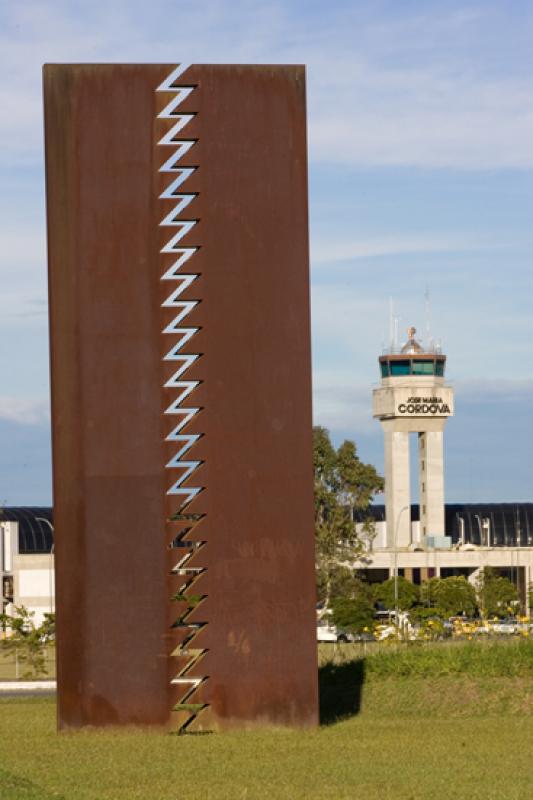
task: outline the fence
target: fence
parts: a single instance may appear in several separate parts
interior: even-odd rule
[[[47,672],[41,672],[37,675],[31,665],[27,658],[27,650],[23,647],[12,650],[6,651],[5,647],[0,642],[0,680],[4,681],[8,680],[35,679],[55,679],[56,673],[55,648],[51,646],[43,647],[44,663],[44,668]]]

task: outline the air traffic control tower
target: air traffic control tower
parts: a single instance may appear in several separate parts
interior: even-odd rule
[[[399,349],[393,346],[379,358],[382,384],[373,392],[373,416],[380,420],[384,431],[385,453],[385,491],[387,547],[394,550],[411,546],[409,434],[418,434],[420,529],[422,540],[432,547],[442,546],[445,534],[443,432],[447,418],[453,414],[453,389],[445,384],[444,376],[446,359],[439,346],[430,343],[425,349],[415,340],[416,328],[409,328],[407,342]]]

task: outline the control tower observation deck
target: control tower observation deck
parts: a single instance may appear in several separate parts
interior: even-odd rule
[[[408,340],[398,351],[393,348],[379,357],[381,384],[373,393],[373,416],[380,420],[384,433],[385,455],[385,494],[387,537],[387,547],[395,549],[407,547],[411,544],[409,434],[418,434],[420,524],[422,537],[441,537],[445,536],[443,434],[446,419],[453,414],[453,389],[445,384],[446,357],[437,345],[429,344],[424,348],[415,338],[416,328],[408,328]]]

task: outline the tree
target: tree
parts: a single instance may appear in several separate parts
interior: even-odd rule
[[[341,565],[334,569],[329,577],[329,583],[326,588],[326,576],[325,571],[317,572],[317,589],[319,598],[324,598],[328,590],[330,598],[339,597],[354,597],[358,592],[359,586],[362,582],[356,576],[351,568]]]
[[[329,590],[329,607],[331,611],[331,621],[340,629],[359,634],[365,627],[371,627],[373,623],[374,601],[371,587],[365,582],[355,575],[353,570],[342,565],[332,572]]]
[[[463,576],[453,576],[446,578],[432,578],[422,584],[421,591],[421,599],[427,606],[434,607],[438,615],[444,618],[461,614],[471,616],[475,613],[477,605],[475,589]]]
[[[351,568],[343,566],[339,566],[332,575],[330,587],[331,597],[346,597],[355,598],[361,596],[369,598],[371,594],[369,585],[358,577]]]
[[[410,609],[409,615],[412,622],[425,623],[429,620],[433,620],[440,615],[440,610],[433,606],[428,606],[416,605]]]
[[[351,633],[360,633],[366,628],[372,628],[374,607],[369,597],[362,594],[355,597],[334,597],[331,602],[332,614],[332,619],[337,629],[345,630]]]
[[[419,590],[417,586],[399,575],[398,578],[391,578],[379,584],[375,584],[373,589],[375,599],[385,605],[387,609],[394,609],[396,604],[396,584],[398,598],[397,602],[399,610],[406,611],[416,604],[419,598]]]
[[[27,665],[22,678],[36,678],[47,674],[45,654],[45,645],[55,637],[54,614],[46,614],[43,622],[40,626],[36,626],[33,619],[35,613],[22,606],[15,606],[13,615],[2,614],[2,619],[10,633],[6,639],[2,641],[1,646],[5,652],[14,654],[18,662]]]
[[[364,464],[358,458],[355,443],[346,440],[336,451],[330,440],[329,432],[324,427],[314,427],[315,534],[316,538],[317,584],[320,599],[329,604],[333,579],[341,566],[353,562],[362,551],[363,545],[356,530],[354,510],[365,513],[375,492],[382,490],[384,482],[373,466]],[[371,532],[372,523],[368,514],[365,527]]]
[[[508,612],[509,607],[513,607],[517,600],[517,591],[515,585],[508,579],[499,575],[493,568],[485,567],[481,572],[478,578],[476,587],[479,607],[481,612],[484,617],[491,616],[505,616]]]

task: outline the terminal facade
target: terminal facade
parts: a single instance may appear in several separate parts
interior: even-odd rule
[[[44,620],[45,614],[54,612],[55,604],[52,508],[48,507],[7,507],[2,509],[0,519],[0,583],[2,590],[0,612],[12,615],[16,606],[23,606],[33,614],[33,622],[39,626]]]
[[[434,576],[463,575],[473,581],[484,566],[493,566],[516,584],[524,607],[527,603],[527,588],[533,584],[533,503],[503,503],[499,504],[446,504],[444,509],[445,529],[450,539],[449,548],[430,547],[422,542],[418,503],[410,506],[411,546],[395,549],[387,546],[385,505],[375,505],[370,510],[375,522],[376,536],[368,544],[364,560],[354,566],[371,582],[378,582],[394,576],[394,571],[417,584]],[[0,526],[0,576],[2,588],[2,611],[11,614],[16,606],[23,605],[34,613],[35,624],[41,624],[45,614],[55,610],[52,511],[50,507],[4,508]]]

